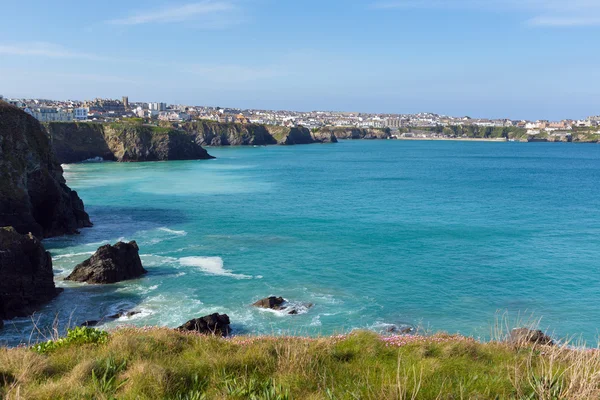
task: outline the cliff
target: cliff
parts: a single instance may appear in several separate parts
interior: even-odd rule
[[[53,280],[52,260],[50,254],[46,252],[40,241],[30,234],[24,235],[20,234],[12,227],[0,228],[0,282],[0,320],[30,315],[39,306],[55,297],[58,293]]]
[[[221,123],[213,121],[204,120],[182,123],[161,122],[159,126],[146,125],[139,122],[99,123],[47,123],[46,128],[60,163],[71,163],[99,157],[105,160],[124,161],[151,161],[174,160],[207,159],[212,158],[202,146],[222,146],[271,145],[278,144],[287,145],[321,143],[336,143],[337,139],[332,131],[311,131],[303,127],[288,128],[288,127],[252,124]]]
[[[45,125],[60,163],[71,163],[99,157],[105,160],[126,162],[133,161],[153,161],[174,160],[207,159],[213,158],[195,139],[195,137],[179,129],[151,126],[126,122],[124,123],[98,124],[94,123],[49,123]]]
[[[0,101],[0,226],[12,226],[19,232],[25,234],[30,232],[39,238],[76,233],[79,228],[92,226],[79,196],[66,185],[62,169],[54,154],[47,135],[38,121],[21,110]]]
[[[72,163],[94,158],[101,157],[105,160],[115,161],[116,158],[106,142],[104,135],[104,129],[102,125],[91,123],[49,123],[45,125],[52,142],[55,153],[61,163]]]
[[[213,121],[195,121],[182,124],[181,129],[193,135],[197,143],[201,145],[212,146],[243,145],[266,145],[277,144],[277,142],[270,134],[264,125],[251,124],[220,123]]]
[[[337,142],[335,135],[331,135],[327,132],[315,133],[311,133],[311,131],[304,127],[296,127],[272,126],[267,126],[268,131],[279,144],[286,145],[308,144],[315,143]]]
[[[193,136],[181,130],[150,126],[121,123],[103,125],[105,142],[117,161],[152,161],[209,159],[214,158],[197,142]]]
[[[384,128],[380,129],[376,128],[365,128],[343,127],[325,127],[318,130],[320,135],[331,135],[339,139],[387,139],[391,137],[391,132],[389,128]]]

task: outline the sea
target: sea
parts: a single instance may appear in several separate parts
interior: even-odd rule
[[[190,319],[217,312],[230,316],[234,335],[332,335],[363,329],[385,332],[412,326],[423,332],[459,333],[483,340],[493,338],[497,328],[534,323],[557,338],[576,338],[596,346],[600,323],[600,146],[588,144],[433,141],[358,140],[327,144],[289,146],[208,148],[215,160],[132,163],[94,162],[64,165],[66,182],[80,194],[95,226],[75,235],[44,240],[45,248],[52,253],[56,284],[65,291],[33,316],[9,321],[0,333],[0,343],[11,345],[45,339],[54,327],[60,331],[90,320],[99,320],[101,330],[124,325],[177,327]],[[105,244],[133,240],[138,243],[141,259],[148,272],[143,278],[110,285],[89,285],[63,281],[73,268]],[[253,308],[252,303],[268,296],[283,296],[299,314]],[[131,310],[140,312],[133,316],[106,320],[107,315]]]

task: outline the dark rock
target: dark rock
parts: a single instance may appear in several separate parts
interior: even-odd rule
[[[95,284],[105,284],[114,283],[139,277],[147,272],[143,267],[139,255],[139,249],[136,242],[133,241],[128,243],[119,242],[113,246],[108,244],[99,248],[94,255],[82,263],[77,265],[73,271],[66,279],[71,281],[84,282]]]
[[[30,315],[41,305],[57,296],[60,291],[56,289],[53,278],[52,261],[50,254],[46,252],[40,241],[31,234],[25,235],[20,234],[12,227],[0,228],[0,320]]]
[[[88,320],[90,321],[86,321],[79,326],[86,327],[94,327],[96,326],[101,322],[97,320]]]
[[[113,319],[117,319],[123,317],[130,317],[142,313],[139,311],[119,311],[119,312],[113,315],[108,316],[107,318]]]
[[[92,226],[79,196],[66,185],[62,169],[56,158],[47,134],[37,120],[23,111],[0,100],[0,226],[13,226],[18,233],[26,234],[30,232],[39,238],[75,233],[80,228]]]
[[[299,312],[295,309],[291,310],[288,314],[289,315],[297,315],[298,313]]]
[[[196,136],[183,130],[170,127],[161,127],[132,123],[58,123],[52,122],[45,125],[51,138],[53,146],[61,163],[72,163],[97,158],[113,161],[133,162],[144,161],[180,160],[213,159],[196,139]]]
[[[286,308],[286,307],[282,305],[287,302],[281,297],[270,296],[272,297],[265,298],[257,301],[252,305],[256,307],[276,310],[282,310]]]
[[[388,128],[367,128],[345,127],[325,127],[318,130],[315,134],[322,136],[330,134],[339,139],[387,139],[391,138],[391,130]]]
[[[554,345],[553,339],[540,330],[533,330],[526,328],[514,328],[510,333],[509,340],[514,343],[521,344],[530,343],[535,344],[550,345]]]
[[[205,334],[228,336],[230,333],[230,318],[225,314],[214,313],[200,318],[190,320],[181,326],[177,328],[177,330],[184,331],[193,331]]]
[[[410,327],[405,327],[400,330],[400,333],[405,334],[409,334],[413,332],[414,330],[414,328]]]

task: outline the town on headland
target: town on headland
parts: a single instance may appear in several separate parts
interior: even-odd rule
[[[89,122],[94,123],[137,122],[164,128],[169,127],[182,128],[182,124],[198,121],[210,121],[223,124],[250,124],[293,128],[302,127],[315,132],[322,131],[333,132],[338,139],[368,138],[377,139],[433,140],[475,140],[541,142],[587,142],[596,143],[600,138],[600,116],[590,116],[584,119],[567,119],[559,121],[539,120],[532,121],[526,120],[471,118],[467,116],[454,117],[432,113],[404,114],[379,114],[352,112],[319,111],[303,112],[228,108],[215,106],[202,106],[177,104],[169,105],[163,102],[130,102],[127,96],[117,99],[97,99],[82,101],[70,100],[64,101],[41,99],[26,99],[4,98],[0,94],[0,99],[22,109],[43,123],[66,122]],[[202,145],[244,144],[242,143],[208,143]],[[360,129],[368,131],[354,131],[350,129]]]

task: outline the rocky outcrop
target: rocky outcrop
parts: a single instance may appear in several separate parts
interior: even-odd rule
[[[328,130],[322,130],[316,129],[318,130],[313,130],[311,131],[311,135],[314,141],[320,143],[336,143],[338,142],[337,138],[333,132]]]
[[[511,330],[509,338],[510,342],[517,344],[529,344],[527,343],[535,344],[550,345],[554,345],[553,339],[540,330],[534,330],[526,328],[516,328]]]
[[[17,108],[0,101],[0,226],[12,226],[19,232],[25,234],[30,232],[39,238],[76,233],[79,228],[88,227],[92,225],[81,201],[77,194],[68,187],[63,176],[63,171],[55,156],[46,132],[36,119]]]
[[[221,314],[215,313],[210,315],[195,319],[189,321],[176,329],[180,331],[187,331],[198,332],[202,334],[219,335],[224,337],[230,335],[230,320],[227,314]]]
[[[31,234],[23,235],[19,233],[12,227],[2,227],[0,231],[0,320],[30,315],[41,305],[56,297],[59,292],[55,287],[53,278],[52,261],[50,254],[46,252],[40,241]]]
[[[271,296],[266,298],[259,300],[252,304],[252,306],[265,309],[269,309],[277,311],[284,311],[290,315],[296,315],[300,313],[304,313],[308,311],[313,305],[312,303],[303,304],[297,303],[292,304],[282,297]]]
[[[274,126],[267,126],[267,129],[269,132],[277,142],[278,144],[285,145],[311,144],[318,142],[313,137],[308,129],[303,127],[296,127]]]
[[[128,122],[103,124],[97,123],[74,123],[49,123],[45,126],[60,163],[68,163],[79,162],[100,157],[104,160],[126,162],[213,159],[197,140],[195,136],[182,130],[169,127],[160,127]]]
[[[138,161],[192,160],[214,158],[196,142],[194,137],[184,131],[168,128],[129,124],[106,124],[104,128],[104,137],[116,160],[125,162]]]
[[[277,144],[277,142],[271,135],[265,125],[253,124],[219,123],[212,121],[195,121],[182,124],[179,127],[194,136],[197,143],[204,146],[223,146],[266,145]]]
[[[74,268],[73,272],[66,278],[66,280],[96,284],[108,284],[137,278],[148,272],[143,267],[139,255],[139,249],[135,240],[128,243],[120,242],[113,246],[108,244],[99,248],[94,255]]]
[[[365,128],[343,127],[325,127],[320,129],[319,130],[320,134],[330,134],[334,136],[339,139],[387,139],[391,138],[391,130],[388,128],[384,128],[380,129],[376,128]]]
[[[280,297],[272,296],[267,298],[266,298],[256,301],[258,302],[253,303],[253,306],[261,308],[264,308],[276,310],[280,310],[285,307],[283,306],[286,302],[284,298]]]
[[[50,137],[57,159],[62,163],[73,163],[95,158],[99,157],[108,161],[115,161],[116,158],[113,152],[108,146],[104,137],[104,129],[103,125],[94,123],[56,123],[47,123],[45,126]]]
[[[334,143],[338,141],[333,130],[317,130],[311,131],[303,127],[289,127],[254,124],[222,123],[214,121],[202,120],[183,123],[160,122],[160,126],[148,125],[136,122],[100,123],[47,123],[46,128],[61,163],[72,163],[100,157],[105,160],[124,161],[152,161],[175,160],[206,159],[212,158],[202,146],[240,146],[253,145],[258,146],[280,144],[287,145],[321,143]],[[368,133],[361,133],[360,138],[368,137]],[[380,131],[374,130],[373,135],[378,135]]]

